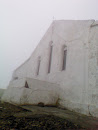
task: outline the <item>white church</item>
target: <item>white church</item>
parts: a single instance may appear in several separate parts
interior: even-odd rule
[[[7,89],[2,98],[2,101],[9,102],[15,104],[21,105],[28,104],[35,105],[40,103],[44,103],[46,105],[57,105],[62,108],[66,108],[74,111],[88,115],[91,115],[98,118],[98,21],[92,20],[55,20],[51,25],[28,60],[26,61],[14,71],[12,78]]]

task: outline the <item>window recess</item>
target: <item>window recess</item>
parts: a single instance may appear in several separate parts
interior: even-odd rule
[[[49,60],[48,73],[50,73],[51,69],[52,59],[53,47],[53,42],[51,40],[50,47],[50,51]]]
[[[41,61],[41,57],[38,57],[38,62],[37,71],[37,75],[39,75],[40,65]]]
[[[67,51],[67,46],[64,46],[63,49],[63,61],[62,66],[62,70],[65,70],[66,68],[66,63]]]

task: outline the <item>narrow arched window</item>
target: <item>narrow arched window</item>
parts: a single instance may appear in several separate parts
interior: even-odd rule
[[[52,58],[53,46],[53,42],[51,40],[50,45],[50,51],[49,60],[48,73],[50,73],[51,69]]]
[[[37,75],[39,75],[40,66],[41,58],[42,57],[38,57],[38,62],[37,71]]]
[[[64,45],[63,50],[63,61],[62,66],[62,70],[65,70],[66,68],[66,62],[67,50],[67,46]]]

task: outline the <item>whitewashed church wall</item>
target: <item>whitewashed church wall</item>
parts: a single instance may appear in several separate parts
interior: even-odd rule
[[[28,70],[31,68],[27,66],[29,66],[30,59],[28,59],[28,60],[15,70],[13,74],[12,80],[17,80],[22,78],[27,77]]]
[[[61,105],[71,108],[81,108],[81,110],[83,106],[86,112],[88,109],[88,105],[84,107],[83,105],[85,105],[91,103],[92,98],[88,96],[88,93],[90,93],[89,86],[91,88],[95,86],[91,83],[94,83],[96,87],[96,79],[94,78],[95,74],[92,77],[91,72],[95,73],[96,69],[93,69],[96,68],[95,62],[97,65],[97,62],[95,57],[92,61],[92,58],[88,60],[88,56],[90,57],[93,46],[95,49],[95,45],[89,43],[93,43],[92,34],[94,33],[95,29],[93,29],[91,33],[90,33],[90,27],[94,20],[87,21],[71,21],[67,20],[69,21],[54,21],[44,36],[35,50],[32,54],[28,62],[15,71],[13,76],[16,76],[15,75],[19,78],[26,77],[38,79],[46,81],[56,83],[61,85],[62,91],[60,94],[61,101]],[[62,49],[65,44],[67,47],[66,68],[66,69],[62,71],[63,53],[62,54],[63,49]],[[51,40],[53,43],[53,50],[51,64],[51,70],[49,74],[48,72],[49,62],[50,48],[50,44]],[[38,75],[37,76],[38,63],[38,59],[40,56],[40,66]],[[98,38],[97,40],[94,40],[96,45],[98,40]],[[95,66],[93,68],[90,67],[91,65]],[[88,68],[88,64],[91,64],[89,65],[89,69]],[[95,38],[96,39],[97,38],[97,34]],[[89,42],[88,43],[88,39],[89,37]],[[88,79],[89,77],[89,81],[88,83]],[[87,72],[90,71],[89,73]],[[89,32],[90,36],[89,36]]]
[[[97,106],[98,108],[98,83],[97,85],[98,81],[98,24],[93,26],[92,26],[90,31],[89,44],[89,85],[88,92],[89,98],[88,96],[89,102],[89,104],[92,104]]]
[[[83,95],[80,96],[80,92],[81,92],[84,85],[84,45],[84,41],[86,41],[85,35],[86,35],[89,24],[87,23],[91,23],[89,21],[83,22],[79,21],[81,22],[79,23],[75,21],[65,21],[59,21],[59,23],[57,22],[56,24],[56,22],[52,24],[51,28],[44,37],[39,44],[36,50],[32,55],[28,63],[25,64],[16,71],[17,76],[20,78],[25,77],[29,77],[36,78],[49,81],[52,82],[61,83],[63,87],[63,89],[67,89],[67,94],[65,94],[67,99],[69,99],[69,98],[76,101],[78,100],[79,102],[83,99],[77,97],[80,97]],[[67,48],[66,70],[64,71],[61,70],[62,64],[62,48],[64,44],[65,46],[66,44]],[[50,45],[50,41],[53,41],[53,51],[52,60],[51,71],[48,75],[47,71],[48,71]],[[41,59],[41,62],[39,71],[39,75],[36,75],[37,64],[37,60],[40,55]],[[76,95],[75,91],[79,91],[79,95],[75,97],[74,99],[72,95]],[[85,24],[85,28],[84,26]],[[74,86],[74,90],[73,88]]]

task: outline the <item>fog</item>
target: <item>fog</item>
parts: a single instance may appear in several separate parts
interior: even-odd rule
[[[93,19],[98,20],[98,0],[0,0],[0,88],[5,88],[7,87],[12,75],[13,71],[30,56],[33,51],[48,28],[53,20],[65,19],[78,20]]]

